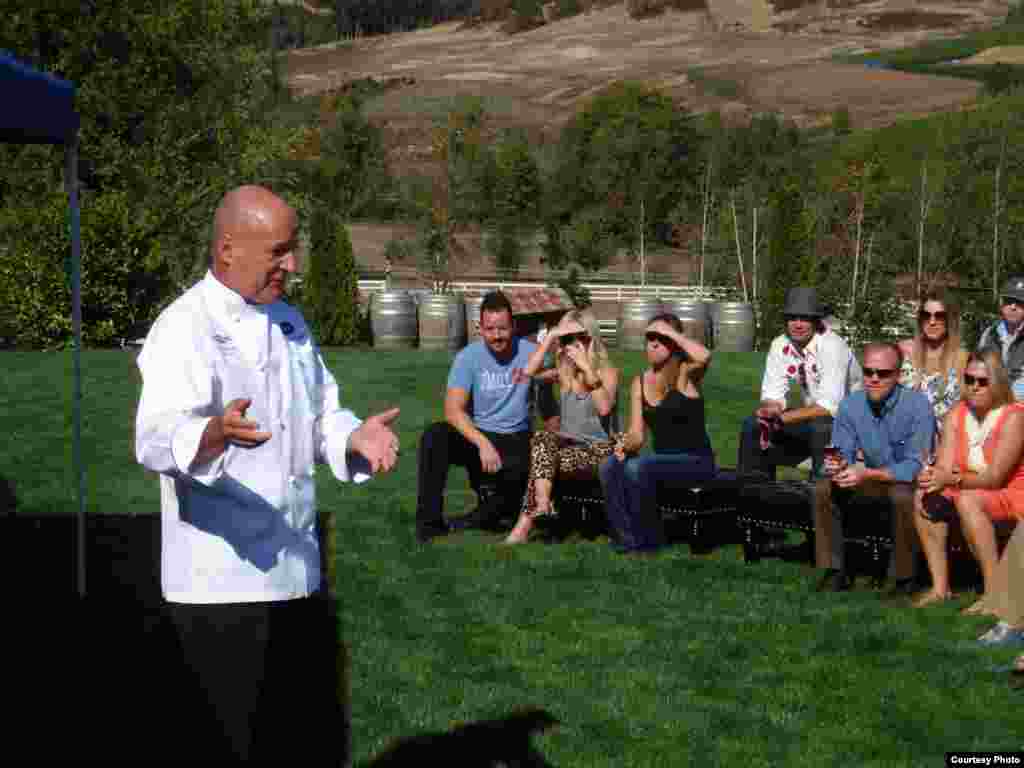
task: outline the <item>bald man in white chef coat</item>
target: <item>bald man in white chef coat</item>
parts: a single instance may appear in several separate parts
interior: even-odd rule
[[[327,463],[337,480],[360,482],[394,467],[400,444],[390,425],[398,415],[397,407],[360,421],[351,411],[340,408],[338,384],[324,364],[300,312],[282,299],[289,278],[298,268],[298,220],[294,210],[266,188],[245,185],[226,194],[216,212],[207,275],[159,315],[137,360],[144,381],[136,421],[137,461],[160,475],[162,523],[161,583],[168,611],[176,630],[194,697],[181,702],[180,739],[199,738],[195,757],[221,765],[280,764],[308,750],[322,758],[331,742],[344,728],[337,699],[337,680],[327,665],[337,630],[324,600],[315,506],[314,465]],[[336,720],[337,731],[329,737],[313,724]]]

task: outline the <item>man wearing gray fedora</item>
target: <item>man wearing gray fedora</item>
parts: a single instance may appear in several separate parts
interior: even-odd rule
[[[1024,275],[1015,275],[1008,278],[1002,289],[1000,310],[1001,318],[986,329],[981,336],[978,346],[979,352],[988,347],[995,348],[1000,354],[1008,375],[1017,402],[1024,401],[1024,323]]]
[[[811,457],[813,477],[822,477],[824,449],[831,439],[832,423],[840,401],[861,385],[862,376],[859,364],[845,341],[822,323],[824,312],[814,288],[796,286],[788,291],[783,311],[785,318],[785,333],[774,339],[769,350],[762,382],[760,404],[754,414],[745,420],[742,428],[737,466],[741,474],[762,474],[774,479],[777,465],[794,466]],[[799,384],[802,402],[799,407],[787,408],[787,398],[791,388]]]

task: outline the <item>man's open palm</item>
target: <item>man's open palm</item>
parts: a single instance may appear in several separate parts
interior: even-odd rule
[[[372,473],[389,472],[397,462],[400,447],[398,438],[390,426],[397,418],[401,409],[395,407],[367,418],[349,437],[350,452],[364,457],[370,465]]]

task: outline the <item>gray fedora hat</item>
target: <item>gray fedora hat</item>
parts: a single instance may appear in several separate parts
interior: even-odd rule
[[[1020,275],[1012,275],[1007,278],[1007,282],[1003,286],[1000,297],[1008,297],[1019,300],[1024,301],[1024,276]]]
[[[824,316],[824,311],[818,300],[816,289],[807,287],[793,287],[787,292],[785,304],[782,313],[787,316],[795,315],[800,316],[807,316],[820,318]]]

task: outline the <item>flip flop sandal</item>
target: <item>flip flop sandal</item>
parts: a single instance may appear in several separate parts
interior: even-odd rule
[[[557,516],[557,512],[554,503],[549,500],[548,506],[548,510],[543,512],[535,511],[529,514],[532,519],[540,519],[553,517]]]
[[[996,615],[985,605],[985,599],[981,598],[960,612],[963,616],[973,616]]]
[[[913,608],[923,608],[932,605],[949,601],[954,597],[951,593],[942,594],[932,591],[930,591],[925,594],[918,597],[912,601]]]

